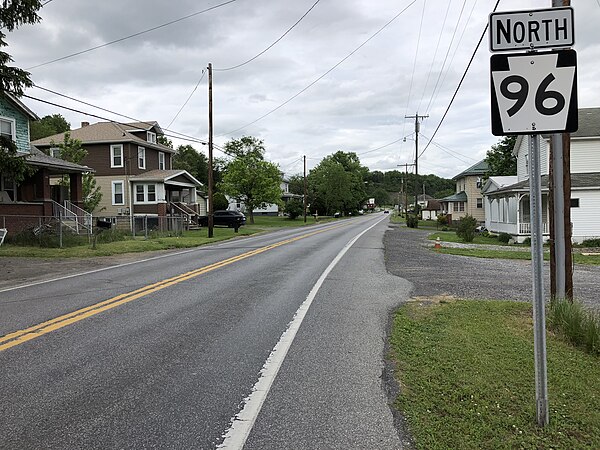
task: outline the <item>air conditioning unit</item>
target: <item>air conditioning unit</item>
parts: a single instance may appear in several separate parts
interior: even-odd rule
[[[123,208],[117,208],[117,213],[118,215],[122,215],[123,213]]]

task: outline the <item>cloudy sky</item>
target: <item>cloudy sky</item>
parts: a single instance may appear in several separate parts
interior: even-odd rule
[[[310,169],[325,156],[339,150],[357,152],[363,164],[374,170],[388,171],[415,160],[414,121],[405,115],[428,115],[421,127],[418,152],[422,152],[438,126],[487,22],[496,0],[171,0],[107,0],[99,3],[76,0],[49,0],[40,12],[43,21],[8,34],[9,50],[18,66],[29,70],[36,85],[91,104],[86,105],[38,88],[28,89],[27,95],[80,110],[81,114],[29,99],[22,100],[40,116],[59,112],[77,129],[81,121],[100,121],[89,113],[119,121],[131,121],[89,105],[94,105],[141,120],[156,120],[164,128],[203,140],[207,140],[208,110],[207,63],[213,63],[215,144],[221,145],[231,139],[250,134],[264,140],[268,159],[275,162],[288,174],[301,173],[303,154]],[[451,177],[484,157],[487,149],[499,140],[490,133],[489,43],[487,34],[443,124],[419,160],[419,172]],[[600,0],[574,0],[580,107],[600,106]],[[498,12],[551,7],[551,0],[501,0]],[[299,20],[305,16],[287,35],[256,59],[243,64],[269,47]],[[175,145],[187,142],[173,138]],[[205,146],[192,144],[202,152]]]

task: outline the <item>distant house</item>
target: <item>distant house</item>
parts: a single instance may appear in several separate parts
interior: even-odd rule
[[[58,219],[59,216],[69,222],[75,231],[91,230],[91,223],[89,217],[81,208],[83,203],[82,192],[82,175],[93,170],[88,167],[67,162],[47,155],[30,144],[29,120],[39,120],[38,116],[34,113],[15,96],[6,93],[0,96],[0,134],[16,143],[18,154],[24,158],[29,166],[35,170],[34,174],[19,184],[12,180],[8,173],[0,173],[0,228],[7,228],[9,232],[16,232]],[[51,187],[52,180],[68,176],[70,185],[68,198],[56,198]]]
[[[424,206],[421,211],[422,219],[425,220],[436,220],[438,215],[440,212],[442,207],[440,201],[432,198],[428,200]]]
[[[440,200],[442,207],[442,213],[447,214],[450,221],[456,221],[468,214],[474,217],[482,225],[485,221],[485,213],[481,189],[483,185],[483,178],[488,169],[487,164],[484,159],[455,176],[453,180],[456,184],[456,193]]]
[[[194,222],[196,217],[205,213],[206,205],[204,198],[198,195],[197,190],[202,187],[201,183],[185,170],[172,169],[171,163],[174,150],[159,143],[157,138],[164,134],[158,123],[152,121],[123,124],[111,122],[101,122],[93,124],[82,122],[81,127],[70,132],[72,138],[80,140],[88,153],[83,162],[96,170],[97,185],[102,189],[103,197],[94,214],[110,217],[126,217],[145,216],[156,217],[160,224],[163,218],[170,216],[180,216],[185,218],[187,222]],[[61,133],[34,141],[36,146],[50,153],[55,153],[59,149],[54,145],[63,141],[65,133]]]
[[[570,169],[571,173],[571,216],[573,241],[578,242],[588,238],[600,237],[600,108],[584,108],[579,110],[579,130],[571,135]],[[498,233],[502,232],[511,234],[516,241],[521,242],[531,235],[529,199],[529,136],[518,136],[513,151],[517,158],[517,175],[513,177],[491,177],[483,188],[486,204],[486,226],[490,231]],[[548,184],[549,162],[549,147],[550,135],[542,135],[540,139],[540,149],[542,196],[542,211],[543,233],[545,237],[549,238]]]
[[[282,192],[281,199],[283,206],[283,208],[276,204],[268,204],[263,208],[257,208],[253,210],[253,215],[265,215],[274,216],[283,215],[283,211],[286,203],[293,199],[303,199],[302,195],[293,194],[289,190],[289,180],[282,175],[280,186]],[[228,209],[242,212],[246,212],[245,204],[233,198],[229,198],[229,204]]]

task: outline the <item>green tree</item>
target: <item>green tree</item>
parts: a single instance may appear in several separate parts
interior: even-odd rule
[[[4,30],[11,32],[15,29],[24,24],[35,24],[41,20],[37,12],[42,6],[40,0],[30,0],[10,1],[4,0],[0,8],[0,94],[6,92],[10,92],[18,96],[23,95],[25,87],[32,87],[32,84],[29,73],[19,68],[7,65],[13,61],[12,57],[6,52],[1,49],[8,46]]]
[[[70,123],[60,114],[46,115],[38,121],[34,121],[30,123],[30,137],[32,141],[57,134],[65,132],[70,130]]]
[[[227,164],[219,189],[223,193],[244,203],[250,218],[250,224],[254,223],[253,209],[264,207],[268,204],[281,204],[281,174],[277,165],[263,159],[265,150],[263,141],[253,137],[245,136],[238,140],[229,141],[225,145],[226,153],[234,156],[233,160]]]
[[[229,203],[226,197],[223,193],[217,192],[213,194],[213,209],[216,210],[225,210],[229,207]]]
[[[330,215],[339,212],[346,214],[356,211],[360,207],[366,196],[364,178],[368,173],[368,169],[360,164],[358,156],[354,152],[347,153],[339,151],[326,157],[314,168],[310,172],[308,176],[309,186],[309,199],[311,206],[311,212],[318,211],[318,213]]]
[[[472,216],[467,214],[463,217],[460,220],[457,227],[456,234],[465,242],[473,242],[477,225],[477,220]]]
[[[56,144],[51,141],[51,146],[60,148],[60,158],[64,160],[80,165],[88,153],[82,146],[82,141],[72,138],[68,130],[64,135],[63,142]],[[97,207],[101,201],[103,195],[100,188],[97,183],[93,173],[83,173],[82,183],[83,207],[87,212],[92,213]],[[69,180],[67,176],[63,176],[63,178],[60,182],[61,185],[69,187],[70,185]]]
[[[303,175],[297,174],[290,177],[289,176],[288,182],[289,192],[293,194],[302,195],[304,194],[304,179]]]
[[[17,96],[21,96],[25,88],[32,86],[29,72],[9,65],[13,60],[11,56],[1,49],[7,46],[5,30],[10,32],[24,24],[33,24],[39,22],[40,18],[36,12],[41,8],[41,0],[22,0],[20,1],[3,1],[0,10],[0,96],[4,96],[4,92],[9,92]],[[25,158],[17,153],[17,146],[12,140],[0,136],[0,171],[17,183],[21,183],[26,178],[35,172],[26,162]]]
[[[172,166],[174,169],[185,170],[206,186],[208,183],[208,159],[204,154],[199,152],[191,145],[179,145],[176,151],[172,158]]]
[[[517,161],[516,157],[513,153],[513,149],[516,141],[516,136],[505,136],[496,144],[492,146],[490,150],[487,151],[487,155],[485,159],[489,167],[485,177],[496,176],[502,176],[517,175]]]
[[[292,221],[301,215],[303,215],[304,211],[303,201],[298,199],[291,199],[285,204],[284,211],[288,216]]]
[[[160,135],[157,137],[157,141],[158,143],[170,148],[174,148],[173,146],[173,142],[165,136],[164,135]]]

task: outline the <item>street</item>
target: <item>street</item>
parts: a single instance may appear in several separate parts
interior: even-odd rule
[[[4,396],[0,412],[0,448],[216,448],[300,448],[402,448],[385,391],[384,347],[389,313],[409,297],[410,283],[385,272],[382,239],[388,224],[387,216],[375,215],[302,229],[285,230],[169,254],[136,263],[97,270],[81,275],[0,291],[0,342],[1,386]]]

